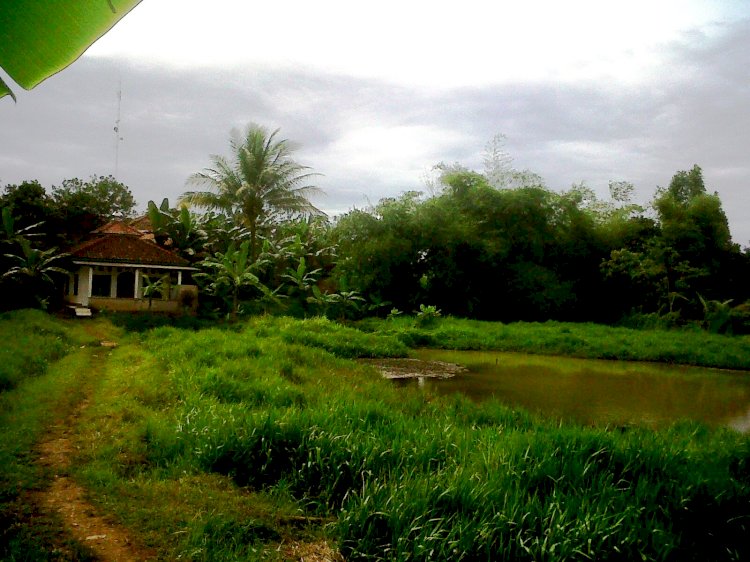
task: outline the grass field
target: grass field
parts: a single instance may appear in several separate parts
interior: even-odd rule
[[[590,358],[661,362],[721,368],[750,370],[750,337],[717,335],[698,330],[642,330],[585,323],[566,323],[556,322],[534,323],[521,322],[508,324],[451,318],[439,318],[431,328],[420,328],[412,317],[398,317],[391,319],[370,318],[353,324],[360,330],[395,337],[409,347],[426,347],[461,350],[490,350]]]
[[[479,405],[462,398],[441,398],[394,388],[369,367],[350,360],[356,357],[404,355],[406,328],[368,333],[320,319],[306,320],[267,317],[252,319],[233,329],[187,330],[167,327],[118,335],[119,346],[111,353],[75,431],[79,452],[70,471],[88,490],[93,505],[135,532],[165,560],[288,560],[301,548],[331,543],[349,560],[739,560],[750,558],[750,438],[734,432],[685,423],[659,432],[634,428],[610,430],[555,424],[492,402]],[[73,366],[63,359],[45,374],[65,381]],[[453,325],[436,325],[435,334]]]

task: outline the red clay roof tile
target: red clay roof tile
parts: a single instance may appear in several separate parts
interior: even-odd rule
[[[127,235],[140,236],[141,234],[138,230],[128,225],[124,222],[120,220],[113,220],[100,227],[93,231],[93,234],[114,234]]]
[[[144,215],[130,221],[129,226],[141,232],[153,232],[153,227],[151,221],[148,215]]]
[[[80,244],[70,251],[73,259],[88,260],[95,262],[105,262],[128,263],[143,265],[163,265],[189,267],[189,262],[176,254],[140,237],[127,234],[105,234]]]

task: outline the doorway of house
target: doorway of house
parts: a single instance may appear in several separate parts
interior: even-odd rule
[[[135,294],[135,272],[125,271],[118,274],[117,281],[117,298],[134,298]]]

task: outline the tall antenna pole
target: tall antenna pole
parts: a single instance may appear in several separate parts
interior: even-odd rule
[[[114,128],[115,138],[115,165],[114,176],[117,180],[119,169],[119,145],[123,138],[120,134],[121,107],[122,93],[121,80],[120,81],[117,94],[117,117]]]

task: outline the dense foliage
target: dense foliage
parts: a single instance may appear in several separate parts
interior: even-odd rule
[[[628,184],[612,183],[612,201],[599,202],[591,191],[580,185],[559,194],[539,186],[497,190],[489,185],[484,175],[462,170],[443,174],[444,191],[428,199],[413,191],[394,199],[386,199],[370,210],[354,210],[340,219],[332,232],[340,253],[335,276],[373,300],[392,303],[398,310],[413,311],[426,302],[451,315],[508,321],[557,319],[612,322],[632,314],[656,314],[667,323],[690,319],[704,321],[715,330],[746,329],[747,305],[730,312],[727,301],[741,306],[750,296],[750,259],[730,239],[727,221],[718,196],[706,194],[700,168],[676,173],[668,189],[658,191],[653,201],[654,215],[629,202]],[[722,322],[715,317],[727,310]]]
[[[193,277],[200,289],[201,315],[216,317],[271,312],[306,317],[321,314],[338,319],[414,312],[425,318],[424,310],[460,317],[506,321],[589,321],[643,327],[698,325],[713,333],[746,333],[750,331],[750,252],[733,243],[719,196],[708,192],[699,166],[675,174],[667,188],[658,188],[647,209],[632,202],[634,187],[626,182],[610,182],[610,200],[601,200],[583,184],[562,192],[550,191],[535,173],[511,169],[500,144],[488,152],[484,175],[456,165],[437,165],[438,176],[430,185],[431,197],[413,191],[381,201],[371,209],[353,210],[331,223],[308,199],[318,190],[309,183],[314,174],[292,158],[293,146],[275,132],[253,124],[232,139],[230,157],[214,156],[212,167],[192,176],[190,182],[207,190],[185,192],[174,209],[165,198],[159,206],[149,200],[147,214],[155,242],[182,255],[201,271]],[[59,248],[66,249],[109,218],[131,216],[135,203],[127,187],[110,177],[93,177],[89,180],[69,179],[48,194],[38,181],[6,186],[2,198],[4,233],[0,270],[4,285],[20,296],[5,307],[55,305],[54,275],[36,275],[33,283],[20,284],[8,273],[30,257],[56,259]],[[186,204],[206,210],[201,215],[189,209]]]
[[[52,186],[49,192],[36,180],[6,185],[0,200],[0,207],[11,209],[18,228],[25,228],[40,223],[44,241],[47,246],[62,246],[74,243],[111,219],[132,217],[136,203],[128,187],[111,176],[93,176],[87,180],[76,178],[63,180],[61,186]]]
[[[0,209],[2,213],[2,230],[0,234],[0,293],[4,296],[0,302],[0,310],[29,307],[56,308],[62,301],[62,283],[67,276],[67,265],[63,259],[66,255],[60,249],[70,247],[112,218],[126,218],[132,215],[136,203],[128,188],[111,176],[92,176],[87,182],[76,178],[64,180],[61,186],[53,186],[49,194],[37,180],[6,185],[0,199]]]

